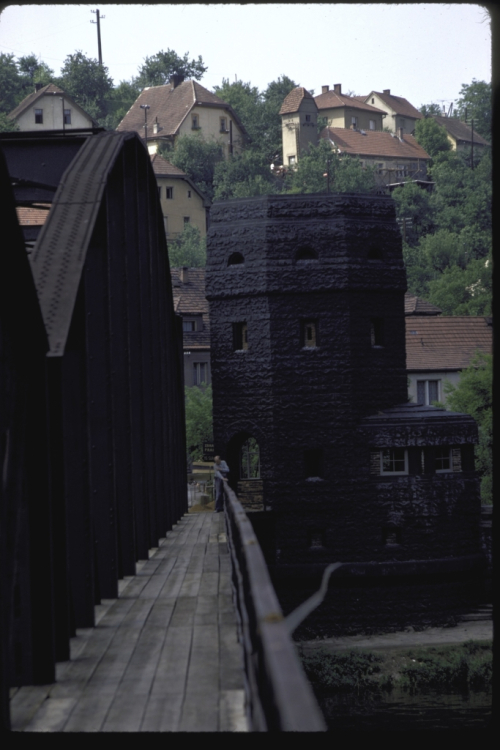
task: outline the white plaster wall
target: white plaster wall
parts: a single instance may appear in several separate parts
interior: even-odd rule
[[[444,391],[444,385],[446,381],[449,381],[452,385],[456,387],[459,381],[460,371],[449,371],[445,372],[441,371],[429,371],[427,372],[421,372],[417,373],[413,372],[408,372],[408,376],[410,380],[408,391],[408,397],[413,403],[417,403],[417,380],[436,380],[440,381],[438,387],[439,391],[438,396],[439,396],[438,400],[443,403],[446,403],[446,395]]]
[[[27,131],[63,129],[63,104],[60,93],[55,95],[45,95],[40,98],[30,107],[17,118],[17,123],[21,131]],[[84,114],[78,109],[66,100],[64,100],[64,109],[71,109],[71,124],[64,125],[64,129],[87,128],[94,127],[91,118]],[[43,123],[39,124],[35,123],[35,109],[43,109]]]

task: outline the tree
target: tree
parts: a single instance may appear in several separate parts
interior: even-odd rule
[[[257,87],[254,87],[249,83],[238,80],[233,83],[229,83],[229,79],[223,79],[221,86],[214,86],[214,93],[233,108],[249,134],[251,141],[251,147],[258,148],[262,137],[262,98]]]
[[[279,161],[281,164],[282,144],[282,127],[281,118],[279,112],[285,98],[297,85],[293,80],[284,75],[269,83],[262,95],[261,138],[256,142],[260,145],[260,150],[264,151],[266,160],[269,164]]]
[[[10,120],[4,112],[0,112],[0,132],[11,132],[18,131],[19,127],[14,120]]]
[[[172,76],[179,76],[181,80],[188,79],[200,80],[208,68],[203,63],[201,56],[196,59],[189,60],[189,53],[186,53],[181,59],[175,51],[168,49],[165,51],[161,51],[152,56],[145,58],[144,64],[140,67],[137,81],[142,89],[146,87],[163,85],[167,84]]]
[[[442,116],[443,112],[439,104],[435,103],[430,103],[428,104],[420,105],[419,112],[423,114],[426,118],[430,116]]]
[[[211,442],[213,434],[212,411],[212,385],[202,387],[185,387],[186,438],[187,453],[190,455],[192,460],[198,460],[202,458],[202,448],[203,442]]]
[[[445,315],[470,315],[474,316],[491,315],[492,295],[492,266],[491,257],[484,259],[474,259],[464,268],[454,265],[447,266],[443,272],[428,282],[428,293],[425,295],[431,303],[437,305]]]
[[[354,192],[368,193],[375,188],[375,182],[373,169],[363,169],[358,158],[345,155],[341,157],[332,149],[330,143],[325,139],[321,139],[317,146],[311,144],[306,154],[302,155],[296,168],[289,171],[287,188],[289,193],[320,193],[329,191],[333,193]]]
[[[493,356],[479,352],[474,358],[470,366],[461,372],[458,386],[454,387],[451,383],[445,383],[445,391],[447,395],[447,408],[453,411],[469,414],[478,422],[479,435],[479,442],[475,448],[476,460],[476,468],[481,476],[481,499],[484,504],[493,504],[492,485],[493,459],[492,452],[492,408]]]
[[[11,54],[0,53],[0,112],[7,114],[14,109],[22,98],[22,80],[15,61],[15,56]]]
[[[168,243],[168,251],[170,266],[176,268],[185,266],[193,268],[204,267],[206,264],[206,241],[202,237],[198,228],[190,224],[186,224],[182,233],[178,238]]]
[[[129,81],[123,81],[111,91],[105,101],[107,116],[102,124],[109,130],[114,130],[126,114],[141,92],[142,88],[138,85],[137,78],[133,78]]]
[[[406,235],[406,239],[411,245],[416,244],[421,237],[433,230],[433,212],[431,200],[431,196],[427,190],[423,189],[414,182],[406,182],[404,185],[395,189],[392,194],[396,207],[396,214],[398,219],[406,218],[411,220],[405,230]]]
[[[61,71],[60,83],[62,88],[95,119],[105,118],[107,114],[106,99],[110,97],[113,86],[113,80],[109,77],[107,68],[99,64],[97,60],[86,57],[80,50],[75,53],[67,56]]]
[[[55,77],[54,71],[44,62],[39,62],[37,57],[33,52],[29,55],[20,57],[17,64],[21,75],[23,79],[23,85],[26,90],[25,96],[32,91],[35,83],[40,83],[44,86],[52,82]]]
[[[445,130],[435,119],[429,117],[417,120],[415,127],[415,138],[418,142],[431,157],[434,157],[441,152],[451,151],[451,145]]]
[[[216,141],[205,141],[200,134],[193,136],[185,135],[178,138],[173,151],[162,152],[171,163],[183,170],[205,196],[211,201],[214,195],[214,176],[216,167],[224,158],[221,144]]]
[[[249,197],[277,192],[269,163],[263,153],[258,151],[247,150],[223,162],[219,162],[216,166],[214,178],[214,200],[224,200],[232,198]]]
[[[474,129],[487,140],[491,140],[492,106],[492,87],[490,83],[473,79],[471,84],[463,84],[459,93],[459,97],[456,103],[456,114],[463,120],[465,120],[465,110],[467,110],[467,122],[474,120]]]

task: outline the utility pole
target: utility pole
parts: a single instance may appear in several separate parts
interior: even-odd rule
[[[104,19],[106,16],[100,16],[100,12],[99,9],[91,10],[92,13],[96,14],[96,21],[89,21],[92,23],[97,25],[98,47],[98,51],[99,63],[102,67],[102,53],[101,44],[100,23],[100,19]]]

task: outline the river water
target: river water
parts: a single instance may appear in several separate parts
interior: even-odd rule
[[[491,718],[492,691],[485,692],[471,692],[465,695],[459,694],[442,694],[435,691],[414,695],[399,689],[394,690],[378,695],[357,695],[352,693],[326,694],[317,697],[329,730],[348,729],[371,730],[375,729],[394,730],[404,730],[423,729],[427,730],[452,729],[487,729]]]

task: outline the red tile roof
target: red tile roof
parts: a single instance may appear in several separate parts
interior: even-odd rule
[[[158,154],[153,154],[151,157],[151,161],[155,175],[167,176],[183,178],[187,177],[186,173],[162,157]]]
[[[19,224],[22,226],[32,225],[30,226],[40,226],[44,224],[48,215],[51,205],[49,204],[42,204],[47,206],[45,209],[41,208],[37,208],[18,206],[16,208]]]
[[[438,307],[425,300],[407,292],[404,297],[405,309],[405,316],[426,315],[438,315],[442,313],[442,310]]]
[[[412,316],[406,317],[406,366],[409,371],[458,370],[468,367],[477,350],[486,353],[492,353],[492,327],[488,322],[492,318],[463,316],[433,316],[427,315],[422,317]]]
[[[430,159],[430,157],[411,135],[404,135],[403,141],[387,132],[373,131],[366,130],[364,134],[356,130],[329,127],[323,130],[320,137],[330,139],[340,151],[349,154],[394,159],[400,158],[413,159]]]
[[[181,268],[171,268],[171,276],[174,301],[174,310],[182,316],[202,314],[203,326],[203,331],[183,332],[183,343],[184,349],[210,349],[210,343],[209,305],[205,297],[205,268],[188,268],[188,283],[181,282]]]
[[[418,119],[422,119],[423,117],[422,113],[417,109],[405,98],[382,92],[373,91],[367,96],[363,98],[365,102],[375,94],[384,102],[384,104],[396,114],[404,117],[408,117]]]
[[[351,97],[343,94],[338,94],[334,91],[330,90],[313,98],[319,110],[329,109],[339,107],[347,107],[372,112],[376,114],[388,114],[383,110],[367,104],[355,96]]]
[[[92,121],[94,126],[98,127],[98,123],[62,89],[56,85],[51,83],[38,90],[33,92],[20,102],[15,109],[8,114],[9,119],[15,119],[45,94],[50,94],[54,95],[59,94],[64,96],[66,102],[77,108],[82,112]]]
[[[116,129],[120,131],[135,131],[144,138],[144,131],[145,117],[141,105],[149,105],[148,116],[148,139],[176,135],[181,125],[194,106],[206,106],[219,108],[228,111],[246,136],[246,131],[238,117],[231,107],[217,96],[206,89],[196,81],[187,80],[173,88],[171,84],[154,87],[149,87],[143,90]],[[153,124],[156,120],[159,126],[158,133],[153,135]]]
[[[454,117],[434,116],[435,120],[446,129],[449,134],[456,140],[471,143],[471,127],[465,123]],[[485,146],[491,145],[480,135],[475,131],[473,131],[473,142]]]
[[[303,99],[313,99],[312,95],[303,87],[296,87],[286,96],[279,112],[280,115],[285,114],[291,114],[298,111]]]

